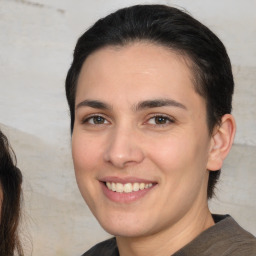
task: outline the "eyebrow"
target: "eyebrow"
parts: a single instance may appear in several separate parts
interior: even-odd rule
[[[134,109],[136,110],[134,111],[138,111],[149,108],[155,108],[159,107],[170,106],[177,107],[182,109],[187,110],[187,107],[181,103],[172,99],[154,99],[152,100],[148,100],[140,102],[139,103],[135,105]]]
[[[108,110],[112,108],[111,106],[103,102],[96,100],[85,100],[83,101],[78,104],[77,103],[76,109],[80,108],[81,107],[88,107],[100,109],[104,110]]]
[[[187,107],[181,103],[172,99],[153,99],[151,100],[141,101],[133,106],[134,111],[140,111],[144,109],[155,108],[167,106],[171,106],[180,108],[186,110],[187,110]],[[105,110],[111,110],[112,108],[112,106],[103,102],[96,100],[85,100],[77,104],[76,109],[80,108],[81,107],[88,107]]]

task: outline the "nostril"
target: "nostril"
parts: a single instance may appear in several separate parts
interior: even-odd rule
[[[131,132],[126,132],[123,130],[127,130],[127,127],[120,127],[114,132],[113,137],[109,138],[109,144],[106,146],[104,154],[104,161],[113,165],[121,169],[125,168],[125,167],[133,165],[140,162],[144,159],[144,154],[142,148],[142,144],[138,142],[138,138],[135,138],[135,136],[129,136]]]

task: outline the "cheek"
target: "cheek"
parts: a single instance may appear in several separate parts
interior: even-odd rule
[[[207,153],[207,141],[198,135],[194,134],[193,135],[182,133],[168,138],[167,135],[162,141],[160,140],[155,141],[152,143],[150,157],[155,164],[161,169],[164,174],[173,178],[173,182],[177,182],[185,176],[196,175],[201,175],[205,173],[207,161],[208,154]]]
[[[94,171],[96,168],[99,161],[98,152],[94,142],[93,144],[91,139],[87,139],[83,134],[79,134],[74,132],[72,136],[72,154],[75,172],[76,180],[80,191],[84,199],[89,207],[93,209],[94,205],[94,199],[93,199],[96,194],[95,177],[96,172]]]
[[[82,172],[84,173],[89,171],[93,169],[93,167],[99,160],[99,147],[96,141],[95,141],[91,138],[89,138],[85,135],[74,132],[72,138],[72,155],[76,174],[80,173],[78,172]]]
[[[155,165],[161,172],[161,182],[163,190],[162,195],[169,195],[164,199],[164,205],[169,205],[170,211],[172,211],[173,205],[176,205],[179,212],[188,209],[198,196],[203,194],[206,189],[205,187],[207,183],[206,160],[207,159],[203,144],[196,138],[188,140],[188,136],[183,136],[169,139],[157,146],[158,150],[153,154],[151,158]]]
[[[82,136],[74,133],[72,137],[72,154],[74,166],[75,173],[77,184],[81,193],[87,204],[92,204],[89,202],[93,201],[91,198],[91,194],[94,194],[94,190],[95,188],[93,183],[95,179],[94,178],[95,174],[94,170],[95,168],[95,164],[98,163],[97,150],[93,146],[94,144]]]
[[[168,168],[175,169],[180,165],[184,165],[186,161],[188,161],[192,154],[193,154],[193,150],[190,146],[182,136],[181,137],[175,136],[177,137],[172,137],[170,138],[166,137],[161,140],[163,141],[159,140],[153,142],[151,148],[151,157],[155,159],[153,160],[159,164],[160,165],[164,167],[164,169]]]

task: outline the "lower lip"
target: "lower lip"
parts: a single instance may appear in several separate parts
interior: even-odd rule
[[[102,187],[103,191],[103,192],[106,197],[112,201],[120,203],[130,203],[138,200],[142,198],[147,194],[153,189],[154,189],[155,185],[152,186],[152,187],[134,192],[126,193],[125,192],[121,193],[110,190],[106,187],[105,183],[101,182],[100,183]]]

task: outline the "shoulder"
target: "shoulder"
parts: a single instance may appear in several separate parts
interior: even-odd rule
[[[97,244],[90,249],[81,256],[119,256],[118,250],[117,248],[116,239],[114,238],[110,238],[112,239],[109,239]]]
[[[256,238],[250,233],[244,229],[231,217],[230,216],[227,222],[225,226],[224,224],[224,229],[226,229],[227,234],[228,235],[223,237],[223,239],[222,243],[225,244],[225,242],[228,246],[227,250],[230,251],[226,254],[228,255],[237,256],[244,256],[242,255],[251,256],[256,256]]]
[[[215,221],[215,225],[207,231],[205,233],[205,238],[209,239],[211,243],[212,251],[215,256],[214,251],[219,253],[216,255],[231,256],[256,256],[256,238],[251,234],[242,228],[231,216],[227,215],[224,216],[220,215],[212,215]]]
[[[219,255],[228,256],[256,256],[256,238],[251,234],[242,228],[232,217],[228,215],[224,216],[218,215],[213,216],[216,223],[214,227],[208,230],[210,232],[206,235],[211,235],[213,238],[212,242],[216,245],[212,247],[216,249],[214,250],[219,250]]]
[[[227,217],[219,221],[216,226],[220,225],[219,226],[216,230],[215,234],[219,236],[218,241],[219,246],[223,245],[223,249],[225,249],[228,253],[224,254],[227,255],[241,256],[239,255],[255,256],[256,254],[256,238],[250,233],[242,228],[231,216],[227,216]]]
[[[196,255],[205,256],[246,256],[256,256],[256,238],[251,234],[242,228],[231,216],[227,215],[213,215],[215,225],[205,231],[178,252],[173,255],[178,256],[198,256]]]

